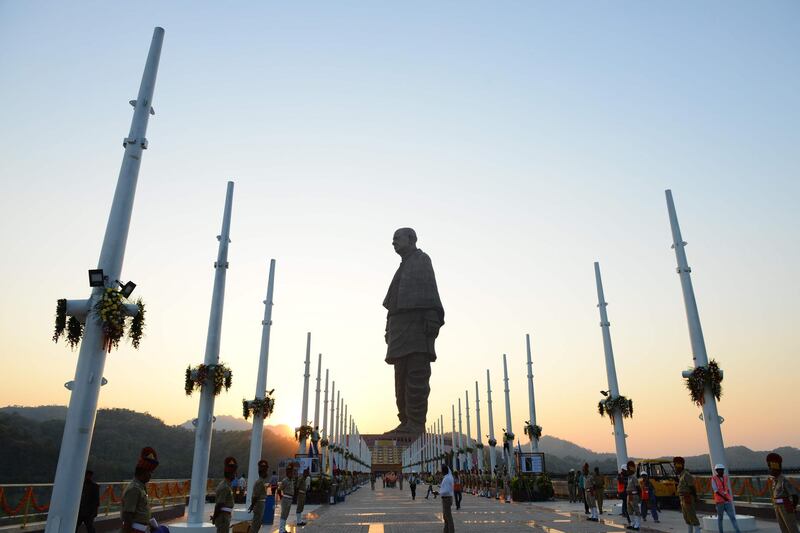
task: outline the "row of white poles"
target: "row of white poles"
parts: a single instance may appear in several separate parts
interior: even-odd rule
[[[323,471],[331,474],[334,468],[344,470],[359,472],[366,472],[370,470],[371,454],[366,442],[361,435],[352,414],[348,414],[348,406],[341,395],[341,391],[336,389],[336,381],[330,381],[329,368],[325,372],[325,384],[322,408],[320,404],[322,361],[322,353],[318,355],[313,426],[308,419],[308,400],[310,375],[311,333],[307,333],[303,395],[300,422],[300,426],[310,426],[315,431],[319,430],[320,442],[326,441],[329,446],[318,446],[318,451]],[[304,435],[299,439],[298,454],[303,455],[309,452],[308,437]],[[320,431],[319,422],[320,412],[322,412],[322,427]],[[328,415],[328,406],[330,402],[330,425]],[[331,382],[329,402],[329,382]]]

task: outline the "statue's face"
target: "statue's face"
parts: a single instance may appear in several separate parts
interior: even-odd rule
[[[411,246],[411,241],[408,232],[401,230],[397,230],[394,234],[392,242],[392,246],[397,254],[401,255],[408,250]]]

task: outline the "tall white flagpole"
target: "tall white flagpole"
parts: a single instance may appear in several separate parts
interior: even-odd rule
[[[506,430],[509,434],[513,435],[510,401],[510,394],[508,382],[507,361],[506,354],[503,354],[503,359],[505,391],[506,424]],[[513,477],[515,471],[514,458],[514,444],[513,439],[508,443],[507,458],[508,474]],[[504,438],[504,453],[506,452],[505,437]]]
[[[490,474],[493,478],[495,476],[496,462],[495,448],[496,442],[494,431],[493,415],[491,390],[490,372],[488,368],[486,371],[487,381],[487,393],[488,413],[489,435],[489,441],[490,449],[489,453],[490,467]]]
[[[535,400],[533,380],[532,357],[530,338],[530,334],[526,334],[527,364],[527,371],[529,399],[529,409],[530,423],[533,428],[537,425],[536,418]],[[530,446],[532,452],[538,452],[539,439],[530,435]]]
[[[482,445],[482,436],[481,429],[480,410],[479,393],[478,380],[475,383],[475,401],[476,417],[477,431],[476,435],[477,441],[481,446],[476,446],[478,461],[478,469],[482,472],[484,468],[484,461]]]
[[[306,350],[303,394],[302,403],[300,427],[308,424],[308,400],[310,371],[310,357],[311,333],[307,332],[307,343]],[[299,439],[298,450],[299,455],[307,453],[307,438],[304,436]]]

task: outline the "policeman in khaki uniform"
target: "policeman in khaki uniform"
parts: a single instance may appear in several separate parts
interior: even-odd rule
[[[310,488],[310,484],[311,482],[309,469],[304,469],[302,476],[297,480],[295,494],[297,495],[296,516],[296,526],[303,526],[307,524],[303,518],[303,512],[305,503],[306,493]]]
[[[628,499],[628,513],[633,523],[625,528],[637,531],[640,529],[641,517],[641,490],[639,485],[639,481],[636,475],[636,465],[634,461],[629,461],[626,465],[628,474],[626,490]]]
[[[252,487],[251,505],[248,511],[253,512],[253,516],[250,529],[250,533],[258,533],[262,525],[265,503],[267,492],[266,488],[268,481],[267,477],[269,474],[267,460],[260,460],[258,463],[258,478]]]
[[[680,499],[684,519],[688,527],[688,533],[699,532],[701,531],[700,523],[696,513],[696,507],[697,495],[694,478],[689,472],[685,470],[685,460],[681,457],[674,457],[673,462],[676,472],[679,477],[679,481],[677,487],[677,492]]]
[[[782,474],[782,457],[776,453],[770,453],[767,457],[767,463],[772,481],[772,485],[771,498],[780,530],[783,533],[797,533],[799,530],[796,515],[796,507],[798,503],[798,492]]]
[[[121,509],[122,529],[123,533],[147,532],[151,529],[155,530],[159,527],[156,521],[151,516],[146,485],[151,479],[152,473],[159,464],[155,450],[150,447],[145,447],[141,451],[135,470],[135,479],[127,485],[123,492]]]
[[[279,492],[281,496],[280,505],[281,503],[280,524],[279,533],[287,533],[286,524],[291,508],[292,503],[295,493],[295,479],[294,464],[289,462],[286,467],[286,474],[279,484]]]
[[[215,496],[215,505],[214,512],[211,518],[212,523],[216,526],[217,533],[228,533],[231,522],[231,516],[234,506],[234,497],[231,482],[235,477],[238,465],[236,459],[232,457],[227,457],[224,461],[224,478],[219,484],[216,489]]]
[[[585,490],[585,500],[590,512],[590,516],[587,520],[596,522],[600,520],[597,515],[597,511],[595,497],[596,492],[595,485],[595,480],[594,476],[591,472],[588,463],[584,463],[582,468]]]

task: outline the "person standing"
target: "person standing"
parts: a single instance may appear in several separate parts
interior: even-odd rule
[[[376,480],[375,475],[376,474],[372,473],[370,475],[370,480],[371,490],[374,491],[375,489],[375,484]]]
[[[428,499],[429,495],[433,494],[434,498],[435,499],[437,495],[436,491],[434,490],[435,480],[433,476],[430,472],[427,473],[427,477],[426,479],[428,484],[428,488],[425,499]]]
[[[649,475],[646,471],[642,472],[641,489],[641,513],[643,522],[647,520],[647,513],[649,508],[655,523],[659,523],[658,508],[657,499],[652,481],[649,479]]]
[[[624,465],[620,465],[620,470],[617,476],[617,492],[621,502],[621,516],[625,517],[629,526],[631,522],[627,507],[627,469]]]
[[[402,492],[403,488],[404,474],[401,472],[398,477],[399,488]]]
[[[570,469],[570,470],[567,476],[568,491],[569,497],[569,502],[573,503],[577,501],[576,486],[576,474],[574,469]]]
[[[441,470],[443,475],[439,493],[442,498],[442,513],[444,525],[443,533],[454,533],[454,522],[452,514],[452,508],[454,493],[454,479],[450,472],[449,468],[446,464],[442,464]]]
[[[719,533],[723,533],[724,513],[727,514],[736,532],[740,533],[733,505],[733,496],[730,490],[729,478],[725,473],[725,467],[722,463],[715,465],[715,472],[711,478],[711,483],[718,519],[718,527]]]
[[[268,462],[262,459],[258,463],[258,478],[252,485],[251,489],[252,491],[251,504],[247,511],[253,513],[250,529],[250,533],[258,533],[262,525],[263,521],[264,510],[267,493],[266,487],[268,482],[267,478],[268,474]]]
[[[303,472],[302,477],[298,480],[296,494],[297,494],[296,523],[297,526],[304,526],[306,523],[302,516],[304,508],[306,495],[307,492],[310,488],[310,482],[311,482],[309,470],[305,469]]]
[[[236,480],[236,473],[238,466],[236,459],[232,457],[226,457],[224,461],[224,478],[217,487],[215,493],[215,505],[211,521],[216,527],[217,533],[228,533],[231,521],[231,516],[234,506],[234,496],[232,483]]]
[[[456,510],[460,510],[463,493],[463,489],[461,477],[458,471],[452,473],[453,479],[453,484],[454,498],[456,506]]]
[[[507,470],[503,473],[503,479],[504,495],[505,503],[511,503],[511,481],[510,476]]]
[[[146,447],[141,450],[139,459],[136,466],[133,481],[127,485],[123,492],[121,508],[122,532],[127,533],[139,532],[147,533],[149,529],[159,528],[157,522],[151,517],[151,513],[146,486],[151,479],[152,473],[159,464],[156,452],[152,447]]]
[[[279,533],[287,533],[286,527],[286,523],[291,510],[292,501],[295,493],[295,480],[294,465],[290,462],[286,467],[286,475],[280,482],[278,490],[281,498],[280,502],[281,506]]]
[[[580,500],[584,505],[585,510],[585,514],[590,514],[585,492],[585,477],[581,468],[576,474],[576,484],[578,492],[578,496]]]
[[[79,526],[84,523],[87,533],[95,533],[94,520],[98,513],[99,503],[99,485],[93,481],[93,471],[87,470],[85,474],[78,514],[78,519],[76,527],[76,533]]]
[[[798,533],[798,525],[796,515],[796,508],[798,504],[798,492],[789,482],[782,473],[782,457],[776,453],[769,453],[766,459],[772,483],[771,497],[773,506],[781,533]]]
[[[594,477],[590,471],[589,463],[585,463],[582,468],[582,477],[585,489],[584,490],[585,502],[588,507],[590,512],[590,516],[587,520],[596,522],[600,521],[597,515],[597,511],[595,497],[595,482]]]
[[[699,532],[701,531],[700,523],[696,513],[696,507],[697,495],[694,478],[685,468],[685,459],[681,457],[674,457],[673,462],[676,473],[679,477],[677,488],[677,492],[680,499],[683,516],[688,528],[688,533]]]
[[[604,496],[606,485],[606,480],[605,476],[601,475],[599,471],[599,467],[594,467],[594,479],[595,497],[597,502],[597,506],[599,514],[602,515],[603,513],[603,508]]]
[[[627,526],[627,529],[638,531],[640,529],[641,517],[641,499],[640,495],[641,491],[636,473],[636,465],[634,461],[628,461],[627,465],[628,481],[626,489],[628,500],[628,512],[629,516],[632,520],[632,525]]]
[[[412,501],[415,500],[416,493],[417,481],[416,475],[412,472],[410,477],[409,480],[409,486],[412,498]]]

